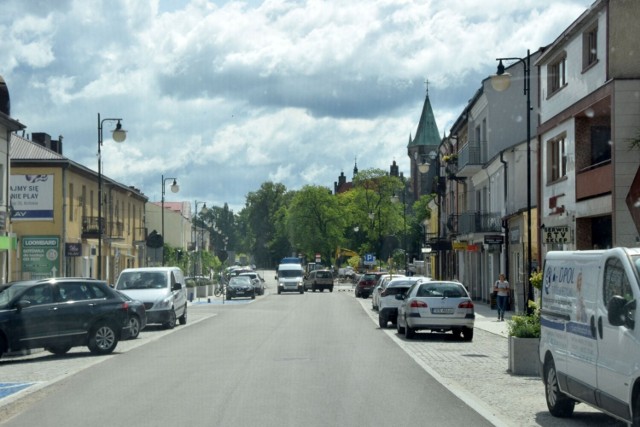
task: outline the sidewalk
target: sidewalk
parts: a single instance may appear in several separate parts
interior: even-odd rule
[[[623,426],[623,424],[583,404],[576,405],[574,416],[568,419],[556,418],[549,413],[546,405],[544,385],[541,377],[512,375],[508,370],[508,320],[516,313],[508,311],[505,315],[505,321],[497,321],[497,310],[491,310],[490,305],[482,302],[474,302],[476,315],[474,339],[470,342],[464,342],[448,339],[446,334],[419,333],[415,339],[407,340],[396,332],[395,327],[382,330],[428,373],[455,395],[496,426],[504,427],[565,426]],[[377,312],[371,310],[371,299],[357,299],[368,314],[377,326]]]

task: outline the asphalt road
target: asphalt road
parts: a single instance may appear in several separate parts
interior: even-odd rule
[[[196,304],[190,307],[188,324],[171,331],[145,330],[138,340],[120,343],[115,354],[105,357],[91,357],[86,349],[78,348],[62,359],[43,353],[1,362],[2,381],[32,381],[31,391],[0,407],[2,426],[110,426],[117,425],[150,426],[186,425],[203,426],[355,426],[398,425],[479,426],[491,424],[435,380],[385,334],[373,326],[368,315],[352,294],[337,292],[309,293],[303,294],[265,295],[252,302],[228,304]]]

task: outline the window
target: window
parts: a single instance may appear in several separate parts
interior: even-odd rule
[[[611,160],[611,128],[604,126],[593,126],[591,129],[591,165],[595,165],[599,163]]]
[[[549,182],[552,182],[566,176],[567,155],[566,150],[566,140],[564,134],[563,136],[552,140],[548,142],[548,168],[547,173]]]
[[[604,274],[603,293],[605,307],[609,302],[613,296],[620,296],[629,301],[633,299],[633,292],[629,281],[623,266],[620,260],[616,258],[611,258],[606,261]]]
[[[597,62],[597,32],[598,28],[596,26],[586,31],[583,35],[583,70],[589,68],[593,64]]]
[[[72,222],[74,221],[74,187],[73,183],[69,183],[69,221]]]
[[[566,85],[566,54],[554,62],[553,62],[548,65],[548,88],[549,94],[552,94],[560,89]]]

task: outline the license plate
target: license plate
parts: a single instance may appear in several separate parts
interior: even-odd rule
[[[432,311],[433,314],[451,314],[453,313],[453,309],[451,308],[433,308]]]

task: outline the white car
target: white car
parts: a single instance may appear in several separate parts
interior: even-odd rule
[[[374,288],[372,292],[372,310],[378,310],[379,308],[380,296],[390,281],[394,279],[406,277],[404,275],[396,274],[387,274],[382,276]]]
[[[465,287],[460,282],[444,281],[427,281],[414,284],[404,296],[398,295],[402,302],[398,308],[397,329],[398,333],[404,333],[407,339],[413,338],[417,330],[429,330],[439,332],[452,331],[456,337],[462,337],[466,341],[472,341],[475,316],[474,305]]]
[[[404,295],[410,288],[413,284],[426,280],[425,278],[417,277],[399,277],[390,280],[378,297],[379,299],[379,324],[380,328],[386,328],[389,321],[396,325],[397,321],[398,308],[402,301],[395,296],[400,295]]]

